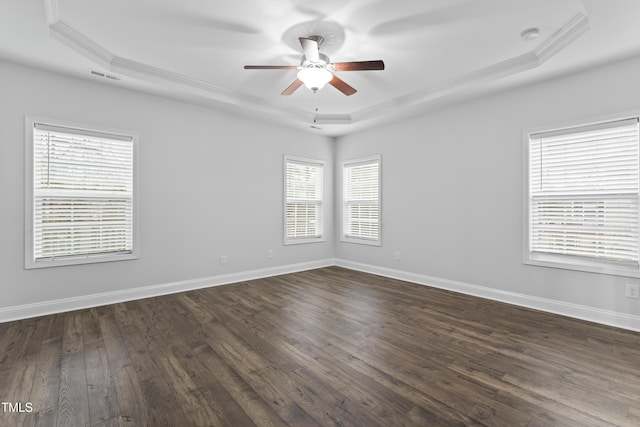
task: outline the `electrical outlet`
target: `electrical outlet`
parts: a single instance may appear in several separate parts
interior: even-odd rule
[[[220,255],[220,264],[226,264],[227,262],[227,257],[226,255],[222,255],[221,257]]]
[[[394,259],[397,261],[400,261],[401,258],[400,253],[399,251],[396,251],[394,255]]]
[[[268,251],[267,249],[267,257],[268,259],[272,259],[273,257],[273,250],[269,249]]]
[[[636,284],[627,283],[626,286],[626,297],[630,298],[634,298],[636,299],[640,298],[640,285]]]

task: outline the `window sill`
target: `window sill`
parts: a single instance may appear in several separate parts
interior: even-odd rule
[[[367,239],[355,238],[346,236],[342,236],[341,242],[350,243],[366,245],[373,246],[381,246],[381,244],[380,240]]]
[[[53,267],[77,265],[122,261],[139,259],[138,255],[134,253],[129,254],[111,255],[98,255],[88,256],[66,257],[54,259],[36,260],[28,260],[25,264],[25,269],[33,269]]]
[[[525,265],[538,266],[586,272],[610,275],[636,278],[640,278],[640,269],[638,265],[627,265],[619,263],[603,261],[596,261],[559,255],[547,254],[526,254],[523,262]]]
[[[283,244],[286,245],[295,245],[299,244],[316,243],[324,242],[327,240],[326,239],[323,235],[322,237],[310,238],[289,239],[285,239]]]

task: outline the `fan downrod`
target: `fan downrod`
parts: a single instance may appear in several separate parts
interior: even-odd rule
[[[324,41],[324,39],[322,36],[316,35],[311,35],[306,38],[314,41],[317,43],[318,47],[320,47]]]

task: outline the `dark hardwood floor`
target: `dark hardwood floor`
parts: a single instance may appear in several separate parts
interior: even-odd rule
[[[220,426],[440,426],[463,425],[511,426],[640,426],[640,334],[367,274],[334,267],[20,321],[0,324],[0,401],[33,405],[33,412],[0,411],[0,426]]]

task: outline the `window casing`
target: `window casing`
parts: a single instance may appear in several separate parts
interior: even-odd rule
[[[31,117],[25,119],[26,151],[26,199],[25,268],[33,268],[135,259],[138,255],[135,185],[135,166],[137,150],[137,134],[125,131],[98,130],[71,123]]]
[[[325,241],[324,228],[323,185],[324,161],[300,158],[291,156],[284,156],[284,245],[317,242]]]
[[[526,199],[525,204],[526,226],[524,260],[526,264],[547,266],[633,277],[640,277],[639,228],[639,152],[640,148],[638,118],[632,117],[581,126],[542,132],[533,132],[526,135]]]
[[[376,156],[342,162],[343,182],[343,203],[342,240],[346,242],[374,245],[381,245],[381,156]]]

